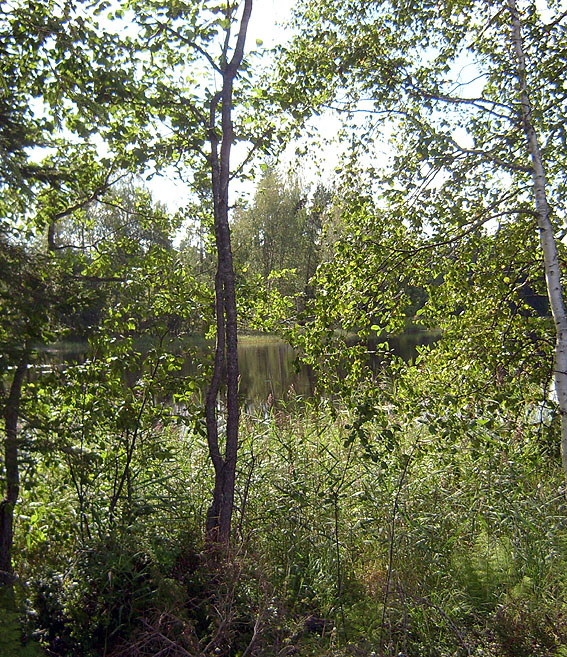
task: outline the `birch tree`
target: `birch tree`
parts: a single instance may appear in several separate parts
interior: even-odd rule
[[[565,13],[560,3],[550,2],[545,20],[534,2],[415,2],[401,1],[357,3],[301,2],[298,23],[304,30],[281,69],[294,79],[299,87],[296,98],[309,97],[311,112],[330,106],[347,117],[367,115],[367,124],[354,123],[368,152],[381,132],[392,134],[389,140],[394,153],[388,164],[372,162],[381,207],[389,217],[402,218],[407,246],[391,243],[388,258],[404,262],[406,272],[423,264],[422,254],[427,253],[430,278],[441,275],[442,267],[432,264],[444,254],[444,284],[421,314],[444,327],[456,346],[459,330],[461,352],[475,340],[478,359],[492,358],[495,373],[501,360],[505,368],[512,349],[509,336],[528,341],[537,314],[526,307],[517,313],[528,282],[537,287],[544,277],[555,326],[554,377],[562,428],[563,467],[567,478],[565,403],[565,315],[560,268],[561,236],[565,228],[564,125],[565,92],[561,72],[566,40]],[[503,320],[513,316],[515,329],[504,328]],[[545,340],[545,320],[540,321],[540,340]],[[529,369],[527,352],[519,369]],[[532,354],[544,352],[533,343]],[[540,381],[545,379],[542,361]],[[479,260],[480,249],[488,254]],[[532,323],[522,317],[532,314]],[[532,240],[539,235],[540,247]],[[485,274],[479,274],[482,260]]]
[[[526,139],[527,147],[531,161],[531,176],[533,183],[533,199],[543,254],[547,290],[555,324],[556,339],[554,373],[555,386],[561,419],[561,449],[564,474],[567,482],[567,319],[556,236],[552,218],[552,209],[548,202],[548,187],[544,155],[540,146],[540,139],[533,120],[531,93],[531,83],[528,77],[521,16],[516,0],[508,0],[508,7],[511,25],[511,37],[515,59],[515,70],[518,86],[519,114]]]

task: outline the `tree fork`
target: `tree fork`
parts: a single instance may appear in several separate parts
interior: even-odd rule
[[[217,339],[213,376],[207,394],[205,410],[209,451],[215,472],[213,500],[207,515],[207,535],[212,542],[228,545],[230,538],[233,511],[239,423],[238,385],[239,373],[237,351],[237,315],[234,271],[228,215],[229,209],[230,156],[234,136],[232,118],[233,85],[243,58],[247,30],[252,8],[252,0],[245,0],[237,42],[230,62],[221,61],[222,91],[213,98],[210,108],[209,138],[211,146],[211,176],[213,196],[214,222],[218,262],[215,286]],[[226,438],[224,456],[220,451],[218,435],[217,400],[225,363],[226,365],[227,405]],[[215,121],[217,108],[219,103],[221,116],[221,138],[217,135]],[[229,32],[227,34],[224,52],[228,49]]]

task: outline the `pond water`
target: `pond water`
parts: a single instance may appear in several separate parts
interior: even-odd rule
[[[292,390],[299,397],[309,398],[314,396],[315,380],[310,367],[296,363],[295,351],[285,342],[275,337],[262,335],[258,336],[240,336],[238,351],[241,377],[240,384],[241,397],[246,407],[252,408],[264,405],[270,396],[274,401],[285,399]],[[390,337],[388,341],[393,352],[406,360],[416,358],[418,346],[430,344],[438,338],[438,334],[427,332],[409,332],[398,336]],[[47,350],[35,369],[49,368],[55,363],[61,363],[82,361],[86,357],[87,345],[79,343],[60,343]],[[191,366],[189,362],[187,369],[186,374],[190,373]]]
[[[269,395],[275,400],[285,399],[291,389],[299,396],[309,398],[314,396],[315,379],[310,367],[296,364],[295,351],[286,343],[276,338],[264,336],[242,336],[239,340],[238,354],[241,377],[240,388],[242,397],[248,404],[255,405],[265,403]],[[393,352],[407,361],[414,359],[417,355],[419,346],[431,344],[440,337],[438,333],[418,331],[387,338]]]

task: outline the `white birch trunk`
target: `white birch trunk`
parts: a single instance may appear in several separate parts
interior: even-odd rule
[[[530,98],[527,83],[526,61],[524,52],[521,21],[515,0],[507,0],[512,22],[512,39],[516,60],[516,73],[519,83],[520,114],[532,163],[532,174],[534,197],[538,228],[543,252],[547,291],[556,330],[556,342],[554,360],[554,380],[561,419],[561,451],[564,475],[567,485],[567,317],[563,295],[557,246],[551,219],[551,209],[547,201],[546,188],[547,184],[544,164],[536,132],[533,125]]]

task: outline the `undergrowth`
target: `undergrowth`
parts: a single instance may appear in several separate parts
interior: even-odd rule
[[[43,547],[41,563],[34,563],[32,547],[22,547],[21,564],[27,575],[28,631],[48,655],[60,657],[143,657],[147,655],[246,657],[253,655],[428,657],[470,656],[501,657],[565,657],[567,641],[567,530],[559,464],[542,443],[536,426],[521,427],[503,416],[491,423],[472,424],[459,434],[440,434],[425,424],[385,411],[396,430],[396,440],[389,438],[387,449],[368,449],[383,444],[384,422],[366,422],[364,444],[352,439],[352,417],[329,402],[313,405],[297,400],[243,421],[232,553],[218,557],[200,539],[210,484],[204,445],[192,434],[167,435],[172,450],[191,454],[191,462],[179,467],[164,487],[157,482],[145,488],[146,504],[155,511],[131,518],[109,536],[94,536],[82,543]]]

